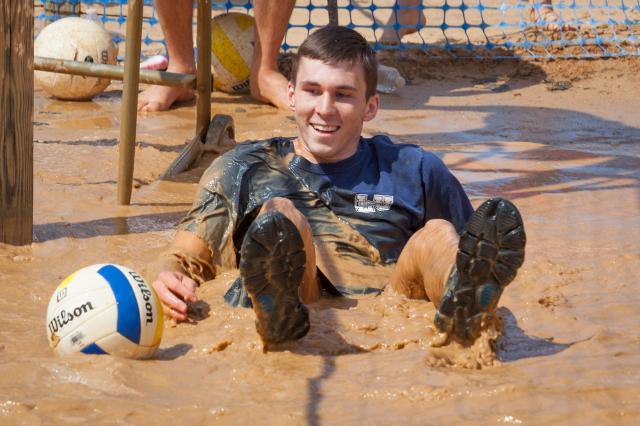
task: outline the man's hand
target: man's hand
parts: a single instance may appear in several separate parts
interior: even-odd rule
[[[153,281],[152,286],[155,290],[163,303],[166,313],[171,317],[177,321],[186,321],[188,306],[186,302],[197,302],[196,291],[197,285],[195,281],[181,272],[165,271],[159,273],[157,278]]]

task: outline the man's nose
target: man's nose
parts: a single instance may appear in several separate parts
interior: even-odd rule
[[[335,112],[335,105],[333,96],[329,93],[324,93],[319,99],[316,109],[319,114],[330,114]]]

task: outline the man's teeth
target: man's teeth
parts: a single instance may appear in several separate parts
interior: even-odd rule
[[[315,130],[325,132],[332,132],[338,130],[339,127],[338,126],[334,126],[317,124],[312,124],[312,126]]]

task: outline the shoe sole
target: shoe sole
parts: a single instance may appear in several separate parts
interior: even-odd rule
[[[308,311],[299,299],[298,290],[304,275],[306,258],[303,241],[295,225],[281,213],[276,211],[269,211],[256,219],[249,228],[243,240],[241,248],[239,269],[244,285],[251,300],[256,317],[256,329],[262,340],[266,351],[268,344],[285,342],[299,339],[306,335],[310,327]]]
[[[467,223],[459,242],[455,266],[449,278],[452,283],[448,287],[436,315],[436,324],[441,331],[452,332],[462,339],[471,339],[477,337],[483,327],[484,320],[488,314],[494,311],[504,288],[515,278],[518,268],[523,264],[526,236],[522,218],[516,206],[507,200],[499,198],[494,198],[484,202],[473,214]]]

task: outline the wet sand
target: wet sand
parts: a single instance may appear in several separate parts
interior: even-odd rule
[[[174,225],[189,208],[202,167],[169,182],[157,180],[195,130],[195,106],[139,116],[134,189],[131,206],[115,206],[120,93],[117,84],[89,103],[59,102],[36,92],[34,123],[34,244],[30,247],[0,246],[0,280],[4,293],[0,305],[0,424],[20,424],[105,422],[135,424],[209,423],[240,424],[425,424],[508,423],[633,424],[640,414],[640,295],[635,287],[640,273],[640,80],[637,61],[572,62],[583,71],[577,74],[552,64],[546,71],[535,64],[531,73],[518,74],[504,67],[478,67],[461,61],[454,72],[434,65],[435,75],[414,75],[409,86],[382,98],[383,111],[365,127],[366,133],[388,133],[400,142],[417,143],[439,154],[464,184],[475,206],[491,195],[510,197],[523,212],[528,238],[525,264],[500,301],[503,330],[494,347],[429,347],[434,309],[430,302],[405,299],[396,295],[325,300],[311,307],[312,332],[287,350],[263,354],[251,310],[229,308],[221,297],[237,273],[228,271],[202,287],[192,323],[166,327],[162,343],[154,360],[134,361],[102,356],[56,357],[46,343],[45,309],[56,284],[76,269],[96,262],[115,262],[143,271],[172,238]],[[213,93],[213,112],[234,115],[238,141],[295,133],[290,114],[237,97]],[[547,79],[572,82],[570,89],[555,92]]]

